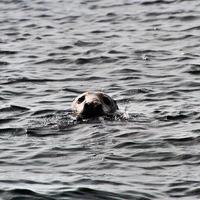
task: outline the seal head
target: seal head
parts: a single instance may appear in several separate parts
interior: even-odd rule
[[[102,92],[86,92],[80,95],[76,98],[75,99],[72,104],[72,108],[76,113],[79,117],[84,118],[89,118],[101,116],[106,115],[110,115],[117,111],[118,109],[118,107],[115,100],[114,100],[109,96]]]

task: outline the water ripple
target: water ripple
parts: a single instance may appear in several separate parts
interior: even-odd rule
[[[0,168],[0,200],[29,199],[59,200],[66,199],[106,199],[110,200],[139,199],[151,200],[156,199],[199,199],[200,129],[200,113],[199,92],[200,88],[199,47],[199,0],[186,1],[174,0],[128,0],[110,1],[100,0],[96,1],[88,0],[66,1],[62,0],[48,1],[35,0],[28,3],[23,0],[2,0],[0,4],[0,28],[1,32],[0,69],[1,76],[0,85]],[[85,120],[79,120],[71,109],[72,100],[81,93],[88,90],[103,91],[113,97],[117,102],[119,109],[116,115],[112,117],[103,117]]]

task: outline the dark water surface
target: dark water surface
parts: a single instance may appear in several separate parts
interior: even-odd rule
[[[183,200],[200,199],[200,44],[200,0],[91,0],[35,0],[31,1],[21,0],[1,0],[0,5],[0,141],[0,200],[23,200],[28,199],[39,200],[84,200],[126,200],[179,199]],[[77,123],[70,112],[70,105],[74,97],[86,90],[102,90],[116,99],[125,119],[108,120],[103,118]]]

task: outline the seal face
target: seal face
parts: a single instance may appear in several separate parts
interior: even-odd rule
[[[75,99],[72,104],[72,109],[76,112],[79,117],[85,118],[89,118],[96,117],[100,116],[113,114],[117,109],[118,111],[118,107],[115,100],[114,100],[109,96],[102,92],[86,92],[80,95],[76,98]]]

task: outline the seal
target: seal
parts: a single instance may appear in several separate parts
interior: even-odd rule
[[[106,94],[102,92],[90,92],[90,91],[82,94],[75,98],[73,102],[72,103],[72,110],[75,111],[75,112],[79,118],[90,118],[102,116],[107,115],[111,115],[115,113],[118,109],[118,107],[116,101]]]

